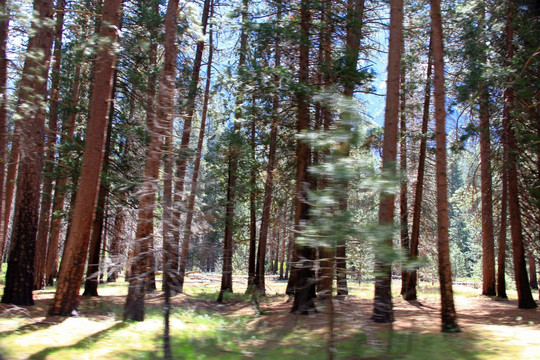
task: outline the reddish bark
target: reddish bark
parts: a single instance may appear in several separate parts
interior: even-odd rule
[[[57,290],[49,311],[49,315],[69,315],[77,308],[79,291],[84,272],[84,267],[87,257],[93,218],[90,214],[94,214],[98,195],[107,127],[114,70],[115,57],[114,53],[109,46],[105,46],[97,55],[95,66],[94,82],[90,100],[90,107],[81,172],[71,227],[67,237],[59,273]],[[120,16],[121,0],[106,0],[104,3],[102,17],[103,22],[100,28],[100,36],[111,39],[111,45],[116,41],[118,34],[117,28]]]
[[[518,150],[512,122],[514,121],[512,114],[515,98],[513,89],[509,86],[504,91],[503,127],[505,134],[505,139],[504,148],[506,161],[505,164],[507,173],[508,191],[508,208],[509,212],[512,244],[513,262],[516,286],[518,297],[518,307],[522,309],[529,309],[536,308],[537,305],[532,296],[528,281],[523,240],[523,232],[521,219],[519,195],[517,163],[518,159]],[[516,5],[514,1],[510,1],[507,13],[506,34],[506,65],[510,67],[514,54],[514,48],[513,43],[514,31],[513,24]],[[508,83],[513,83],[513,78],[510,76]]]
[[[308,314],[317,312],[313,300],[316,296],[315,289],[316,283],[314,269],[315,249],[308,246],[295,244],[292,273],[289,281],[294,292],[294,301],[291,313]],[[309,129],[310,125],[309,102],[308,94],[304,88],[309,83],[309,55],[310,45],[309,36],[311,19],[310,0],[302,0],[300,6],[300,35],[298,84],[301,89],[296,93],[297,111],[297,133],[299,134]],[[305,223],[309,217],[309,206],[306,200],[307,196],[307,189],[309,185],[308,168],[311,156],[309,146],[298,138],[296,150],[296,179],[295,214],[295,228],[297,236],[302,233]]]
[[[390,31],[389,46],[387,92],[386,101],[382,161],[383,170],[389,176],[394,177],[396,173],[397,141],[399,110],[399,102],[401,53],[403,18],[403,0],[392,0],[390,4]],[[374,306],[372,318],[375,322],[387,323],[394,321],[391,290],[391,262],[382,256],[383,249],[379,249],[376,255],[375,268],[376,272]],[[394,195],[386,194],[381,194],[379,209],[379,224],[386,227],[393,225],[394,209]],[[379,246],[392,247],[392,237]]]
[[[440,0],[431,0],[431,19],[433,47],[434,79],[434,94],[436,129],[436,176],[437,198],[437,220],[439,275],[441,302],[442,332],[460,332],[457,322],[457,316],[455,310],[453,295],[449,245],[449,220],[447,190],[446,129],[445,93],[444,66],[444,57],[442,23],[440,4]]]
[[[235,208],[236,190],[237,174],[239,155],[238,145],[231,143],[228,153],[228,177],[226,201],[224,238],[223,245],[223,259],[222,276],[220,290],[217,300],[218,303],[222,303],[223,299],[224,293],[233,291],[232,274],[233,234]],[[242,72],[246,61],[247,45],[247,30],[243,24],[242,28],[240,40],[239,72]],[[239,132],[240,128],[239,120],[241,119],[242,115],[241,107],[243,102],[243,95],[241,91],[237,96],[234,129],[235,133]],[[243,0],[242,21],[244,25],[247,21],[247,15],[249,0]]]
[[[109,118],[110,120],[107,126],[106,142],[104,150],[104,156],[102,168],[101,180],[99,188],[98,198],[91,232],[89,254],[85,285],[83,296],[98,296],[98,288],[101,258],[100,253],[102,247],[104,222],[106,218],[105,213],[106,200],[108,193],[108,185],[104,182],[104,178],[108,170],[111,147],[112,124],[114,117],[114,102],[116,95],[116,90],[117,74],[115,70],[111,95]]]
[[[266,172],[266,180],[264,193],[263,208],[259,236],[259,242],[257,254],[257,262],[254,277],[254,283],[256,290],[261,294],[265,294],[265,274],[264,267],[266,256],[266,248],[270,221],[274,183],[274,171],[276,160],[277,139],[278,129],[278,114],[280,105],[278,95],[278,91],[280,83],[280,78],[276,74],[274,81],[275,90],[272,103],[273,111],[271,119],[270,142],[267,167]],[[281,65],[281,59],[280,36],[276,35],[275,62],[274,67],[278,69]],[[278,5],[277,21],[281,21],[281,4]]]
[[[213,32],[211,26],[209,33],[209,50],[207,66],[207,72],[203,107],[201,117],[201,121],[193,172],[190,194],[188,198],[188,204],[186,218],[186,222],[183,237],[179,271],[179,291],[183,292],[184,279],[188,256],[192,224],[193,220],[197,188],[203,149],[209,100],[210,96],[211,79],[211,75],[213,56]],[[210,17],[214,16],[212,7]]]
[[[0,0],[0,10],[4,15],[0,17],[0,265],[3,258],[6,240],[4,233],[7,227],[4,226],[4,204],[5,184],[6,176],[5,172],[7,156],[7,94],[6,90],[7,82],[7,74],[8,60],[6,56],[6,50],[9,28],[9,16],[5,14],[6,8],[6,0]]]
[[[23,69],[20,89],[18,113],[21,117],[19,131],[15,135],[20,146],[20,155],[17,182],[15,209],[11,238],[12,244],[10,250],[4,292],[1,302],[19,305],[34,305],[32,295],[34,268],[34,260],[39,212],[41,169],[43,165],[45,112],[41,103],[45,101],[47,94],[47,77],[52,44],[54,36],[54,30],[47,27],[36,27],[36,25],[52,19],[54,9],[51,1],[34,0],[33,9],[40,19],[32,25],[34,33],[28,40],[27,54],[34,52],[42,53],[44,57],[27,56]]]
[[[507,208],[508,200],[507,171],[506,166],[503,166],[502,175],[501,209],[500,212],[500,222],[498,238],[498,257],[497,280],[497,296],[502,299],[507,299],[505,275],[506,269],[506,245],[507,223]],[[503,144],[506,143],[505,136],[503,133]],[[504,156],[504,163],[507,163],[506,154]]]
[[[403,64],[401,67],[402,68],[400,78],[401,87],[400,102],[400,132],[399,136],[400,140],[400,175],[401,179],[400,190],[400,237],[402,250],[406,253],[409,254],[410,241],[408,227],[408,188],[407,165],[407,143],[406,104],[405,69]],[[402,285],[400,293],[403,296],[406,292],[406,270],[402,269]],[[404,50],[404,42],[402,42],[402,47],[401,51],[403,56]]]
[[[418,253],[420,226],[420,219],[423,196],[423,188],[425,168],[426,156],[427,134],[429,118],[429,111],[431,92],[432,62],[432,43],[430,38],[428,54],[428,63],[426,81],[424,95],[423,113],[421,129],[421,137],[419,153],[419,158],[414,202],[411,235],[409,247],[409,259],[414,261],[418,258]],[[404,295],[405,300],[417,300],[417,268],[406,272],[406,287]]]
[[[128,293],[124,310],[124,320],[144,321],[144,300],[146,292],[147,274],[151,271],[149,258],[154,256],[150,251],[153,240],[153,226],[155,199],[163,146],[162,139],[172,116],[172,109],[176,68],[177,44],[176,45],[178,0],[169,0],[165,21],[165,53],[164,66],[159,87],[157,113],[154,119],[149,119],[150,127],[150,142],[147,149],[147,155],[144,173],[144,182],[142,186],[139,207],[136,235],[130,272]]]
[[[489,296],[496,296],[494,235],[493,216],[491,156],[490,131],[490,123],[489,100],[490,96],[488,87],[486,80],[482,79],[480,85],[479,123],[480,139],[480,160],[481,182],[481,193],[482,205],[481,209],[482,215],[482,267],[483,271],[482,284],[482,294]],[[483,45],[481,57],[481,62],[486,65],[487,62],[486,49]],[[481,25],[483,26],[485,10],[482,6],[482,14]]]
[[[63,29],[65,0],[58,0],[56,7],[56,22],[52,74],[49,119],[49,126],[47,136],[47,147],[45,157],[44,174],[43,178],[42,193],[35,258],[34,287],[36,290],[44,288],[46,283],[45,280],[47,249],[48,242],[50,221],[52,200],[54,160],[56,151],[56,138],[58,118],[58,90],[60,87],[60,75],[61,53]]]
[[[56,181],[52,208],[52,212],[46,262],[46,284],[52,287],[54,279],[57,277],[58,267],[59,243],[62,221],[62,217],[60,214],[64,212],[66,190],[69,173],[62,167],[60,167],[58,177]],[[71,107],[76,107],[79,101],[79,97],[81,69],[81,64],[77,63],[72,88],[72,95],[70,103]],[[76,112],[72,111],[69,115],[67,121],[62,125],[62,130],[65,135],[65,141],[72,141],[75,128]],[[58,163],[62,163],[63,159],[70,155],[59,153]]]
[[[126,216],[126,211],[121,207],[119,207],[116,214],[111,238],[109,254],[109,261],[110,263],[107,272],[107,282],[115,282],[117,279],[119,274],[122,270],[125,262],[125,256],[126,254],[124,248],[125,244],[124,237],[125,236],[124,231]]]

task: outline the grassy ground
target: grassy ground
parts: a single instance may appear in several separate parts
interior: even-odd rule
[[[478,290],[457,285],[455,291],[459,320],[464,331],[459,334],[441,334],[438,307],[439,298],[436,286],[428,283],[422,283],[420,289],[420,302],[407,303],[394,294],[396,321],[392,326],[375,324],[369,321],[373,288],[372,283],[351,284],[351,296],[342,302],[337,302],[335,359],[536,359],[540,351],[540,318],[538,310],[523,311],[516,309],[514,297],[504,302],[478,295]],[[174,308],[171,323],[172,346],[175,359],[328,359],[328,318],[324,306],[315,316],[300,316],[289,314],[290,305],[284,295],[285,281],[268,280],[268,296],[261,301],[260,309],[256,308],[249,298],[241,294],[245,289],[245,278],[235,278],[236,293],[226,297],[226,303],[222,305],[215,303],[219,281],[219,276],[196,274],[186,280],[186,293],[173,297]],[[79,317],[45,317],[47,307],[55,291],[50,289],[35,292],[36,306],[23,308],[4,305],[0,306],[0,353],[3,359],[155,359],[161,357],[163,325],[161,312],[162,294],[158,292],[147,296],[146,321],[138,323],[123,323],[121,319],[127,283],[119,283],[100,285],[100,298],[81,298]],[[399,291],[399,284],[395,283],[394,291]]]

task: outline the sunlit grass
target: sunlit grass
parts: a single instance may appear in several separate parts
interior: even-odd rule
[[[191,305],[204,303],[205,307],[199,310],[175,305],[171,317],[171,342],[175,359],[297,359],[302,358],[327,359],[327,330],[325,320],[313,329],[308,318],[291,315],[285,310],[257,313],[249,295],[244,294],[245,288],[238,284],[234,294],[225,295],[227,305],[215,306],[218,286],[194,282],[186,282],[186,292],[177,299],[189,299]],[[100,297],[82,299],[79,317],[48,321],[43,314],[39,317],[31,316],[25,307],[13,316],[0,315],[0,354],[4,359],[154,359],[162,357],[162,345],[163,325],[160,293],[146,309],[146,321],[138,323],[121,321],[124,297],[127,292],[127,282],[120,281],[99,286]],[[467,331],[458,335],[448,335],[414,329],[377,332],[368,336],[360,325],[346,333],[337,333],[336,359],[478,359],[521,358],[525,351],[520,344],[522,332],[515,332],[516,342],[508,341],[507,335],[518,330],[516,326],[496,325],[485,327],[486,331]],[[369,300],[373,298],[374,285],[372,281],[357,282],[349,279],[350,295],[356,298]],[[273,294],[283,294],[287,282],[268,278],[267,283],[268,297],[261,301],[267,305],[276,300],[282,304],[286,298]],[[423,298],[439,299],[438,284],[421,282],[419,286],[419,295]],[[460,286],[454,286],[456,297],[479,297],[479,290]],[[392,281],[393,297],[399,298],[400,281]],[[520,330],[527,331],[530,339],[536,339],[537,332],[529,325]],[[36,292],[37,299],[51,298],[52,291]],[[235,303],[241,305],[246,311],[236,312],[227,307]],[[279,324],[275,322],[277,317],[289,321]]]

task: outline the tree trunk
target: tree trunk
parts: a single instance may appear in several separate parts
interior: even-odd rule
[[[480,139],[480,159],[481,181],[482,243],[482,267],[483,271],[482,290],[482,295],[493,296],[497,295],[496,294],[494,235],[493,224],[492,183],[491,158],[490,131],[490,123],[489,100],[490,96],[488,86],[485,79],[481,79],[480,84],[479,123]],[[481,45],[482,48],[481,59],[482,64],[487,64],[487,45]],[[481,25],[484,26],[485,8],[482,6]]]
[[[250,209],[250,234],[249,243],[248,266],[248,278],[247,291],[249,292],[255,283],[256,279],[256,239],[257,235],[256,230],[256,178],[257,172],[255,148],[256,150],[256,140],[255,142],[257,116],[256,115],[252,117],[251,132],[251,158],[252,164],[250,174],[250,199],[249,203]],[[253,99],[253,105],[255,108],[255,96]],[[264,209],[263,211],[263,217],[264,215]]]
[[[292,284],[292,288],[294,292],[294,301],[291,311],[292,313],[309,314],[316,312],[314,301],[316,294],[316,283],[314,267],[315,249],[308,246],[295,244],[296,257],[293,257],[293,265],[292,272],[294,273],[289,280]],[[309,146],[304,142],[297,139],[296,158],[297,165],[296,180],[295,213],[295,223],[296,237],[304,231],[305,224],[309,217],[309,206],[306,200],[309,183],[308,168],[311,156]],[[298,83],[301,89],[309,84],[309,60],[310,40],[309,36],[311,19],[311,0],[302,0],[300,6],[300,34]],[[300,134],[310,128],[309,99],[304,89],[296,93],[297,107],[297,133]]]
[[[21,117],[20,131],[15,135],[21,145],[17,183],[15,210],[6,280],[2,302],[18,305],[34,305],[32,294],[34,271],[34,261],[39,212],[41,171],[43,164],[44,142],[44,126],[45,120],[44,105],[47,94],[47,78],[52,44],[54,36],[53,29],[46,27],[36,27],[36,25],[52,19],[54,11],[53,4],[49,1],[35,0],[33,4],[34,13],[39,14],[39,19],[32,27],[34,32],[28,41],[26,57],[21,80],[18,112]],[[43,53],[41,59],[30,55],[31,53]]]
[[[388,74],[383,146],[383,171],[387,172],[388,176],[394,177],[396,173],[397,138],[399,114],[399,101],[401,54],[403,15],[403,0],[390,0],[390,31],[388,65]],[[394,320],[392,305],[391,284],[391,261],[384,258],[385,248],[392,248],[392,238],[390,237],[380,244],[376,254],[375,267],[376,276],[375,281],[375,287],[374,308],[372,318],[375,322],[388,323]],[[387,227],[393,226],[394,208],[394,195],[382,193],[379,206],[379,225]]]
[[[236,187],[239,153],[238,145],[232,143],[229,148],[228,157],[228,178],[226,202],[225,217],[225,231],[223,244],[223,260],[222,277],[220,291],[217,300],[218,303],[222,303],[224,294],[226,292],[232,293],[233,289],[232,274],[233,236],[235,197],[236,199]],[[240,74],[244,71],[243,67],[245,66],[247,51],[247,34],[246,23],[248,19],[247,15],[249,0],[243,0],[242,17],[242,27],[240,41],[240,52],[238,68]],[[240,129],[240,120],[242,116],[242,112],[241,108],[244,96],[242,90],[237,94],[236,101],[236,106],[234,126],[234,132],[238,133]]]
[[[428,54],[428,61],[426,81],[424,95],[423,112],[421,130],[421,136],[418,167],[413,212],[411,235],[409,247],[409,259],[413,261],[417,260],[418,254],[420,227],[420,220],[423,197],[423,189],[426,157],[427,135],[431,92],[432,62],[432,42],[430,38]],[[417,299],[417,269],[415,269],[406,272],[406,289],[404,294],[404,299],[409,301]]]
[[[286,208],[283,209],[282,229],[283,227],[282,237],[282,241],[280,257],[280,260],[279,279],[284,281],[286,274],[284,274],[284,268],[285,258],[287,251],[287,246],[288,244],[286,240],[287,238],[287,225]]]
[[[323,72],[321,79],[323,91],[331,91],[331,87],[334,82],[329,70],[332,68],[332,37],[334,30],[332,15],[333,10],[331,1],[325,0],[322,5],[321,14],[321,23],[323,23],[320,30],[319,59]],[[331,298],[333,291],[335,252],[335,247],[323,246],[319,246],[319,268],[317,288],[318,293],[323,300],[327,300]],[[315,131],[319,131],[321,122],[325,132],[328,132],[333,122],[331,110],[324,104],[318,105],[320,118],[315,118]],[[329,156],[329,150],[324,150],[320,156],[318,151],[313,151],[313,163],[317,164],[323,161]],[[312,179],[315,189],[323,189],[328,186],[329,179],[323,178],[316,184],[317,179]],[[346,51],[350,51],[350,35],[351,27],[347,26]],[[346,66],[347,70],[351,70],[349,62],[354,62],[347,56],[351,54],[346,54]],[[341,198],[337,200],[346,208],[347,204],[347,199]],[[353,68],[356,72],[356,61]],[[348,6],[352,6],[349,1]],[[348,22],[350,20],[348,12]]]
[[[60,87],[60,69],[65,0],[58,0],[56,8],[56,20],[52,75],[49,117],[47,137],[47,145],[45,155],[41,201],[34,266],[34,289],[38,290],[45,287],[45,272],[47,248],[50,222],[52,199],[54,163],[56,148],[58,125],[58,90]]]
[[[189,146],[192,127],[192,122],[198,91],[200,72],[205,44],[204,40],[197,43],[191,81],[188,88],[186,103],[184,128],[183,128],[180,147],[180,153],[177,157],[177,175],[175,183],[175,192],[172,216],[173,234],[174,244],[171,248],[175,251],[172,266],[176,270],[178,267],[179,256],[178,252],[180,236],[180,210],[184,195],[184,190],[187,164],[190,156]],[[203,35],[206,35],[206,30],[208,22],[210,7],[210,0],[205,0],[202,15],[201,26]],[[176,271],[175,278],[177,288],[180,281],[180,274]]]
[[[528,255],[529,275],[529,284],[531,288],[531,289],[538,290],[538,281],[536,269],[536,259],[534,255],[534,252],[531,250]]]
[[[503,128],[505,133],[505,140],[504,149],[507,161],[504,163],[507,167],[508,195],[508,202],[510,221],[514,270],[516,287],[518,294],[518,307],[522,309],[530,309],[538,307],[532,296],[529,285],[525,259],[519,197],[517,164],[518,158],[518,151],[514,131],[512,125],[513,120],[512,113],[515,99],[513,90],[510,86],[504,90]],[[506,34],[506,67],[511,66],[514,53],[513,39],[514,35],[513,23],[516,5],[515,1],[510,1],[507,13]],[[513,83],[513,77],[510,75],[508,83]]]
[[[500,219],[500,224],[498,238],[498,254],[497,285],[497,296],[502,299],[507,299],[505,275],[506,269],[506,245],[507,223],[508,186],[507,177],[507,166],[503,165],[501,180],[502,182],[501,202]],[[503,164],[507,164],[507,156],[506,151],[503,151],[504,155]],[[503,145],[506,143],[504,131],[503,132]]]
[[[404,253],[409,254],[410,252],[409,248],[410,244],[408,226],[408,188],[407,165],[407,144],[406,111],[406,94],[405,67],[402,63],[401,68],[400,81],[401,85],[400,104],[400,132],[399,136],[400,140],[400,176],[401,180],[400,187],[400,234],[401,246]],[[405,295],[406,291],[406,270],[402,269],[402,285],[400,293],[401,295]],[[401,51],[403,56],[405,46],[404,41],[402,41],[402,47]]]
[[[116,95],[117,71],[114,72],[109,114],[109,121],[107,126],[106,141],[104,151],[104,156],[102,168],[101,180],[99,190],[97,203],[91,233],[89,255],[84,292],[82,296],[98,296],[98,291],[100,259],[100,251],[102,247],[104,220],[106,219],[105,212],[106,200],[109,192],[108,185],[105,178],[109,167],[109,159],[111,151],[111,145],[112,125],[114,117],[114,103]]]
[[[0,10],[3,14],[0,18],[0,271],[5,248],[6,240],[4,232],[7,228],[4,222],[4,211],[5,201],[4,203],[6,173],[5,173],[7,156],[7,74],[8,60],[6,56],[6,51],[9,28],[9,11],[6,7],[6,0],[0,0]]]
[[[455,310],[453,296],[449,246],[449,221],[447,191],[446,131],[444,60],[442,24],[440,0],[431,0],[431,19],[433,46],[435,114],[436,124],[436,176],[437,198],[437,223],[438,245],[439,276],[441,299],[441,308],[442,332],[460,332],[457,322],[457,316]]]
[[[49,310],[49,315],[70,315],[77,307],[77,299],[84,272],[84,266],[86,262],[91,229],[95,211],[98,194],[107,126],[109,113],[110,101],[114,70],[115,56],[110,47],[106,47],[97,54],[93,87],[89,105],[90,109],[87,128],[87,132],[81,172],[71,228],[67,238],[61,263],[56,294]],[[102,22],[100,36],[111,39],[111,45],[117,38],[117,27],[119,23],[121,8],[121,0],[106,0],[103,7]]]
[[[168,129],[168,125],[172,116],[172,108],[174,93],[174,85],[176,69],[177,46],[176,42],[177,32],[177,21],[178,0],[169,0],[165,21],[165,55],[164,66],[159,87],[157,113],[156,117],[148,119],[150,135],[150,142],[147,149],[147,155],[144,173],[144,182],[142,186],[137,227],[129,280],[129,288],[124,311],[124,320],[144,321],[144,299],[146,291],[146,282],[147,274],[151,271],[149,257],[154,255],[150,251],[153,240],[153,225],[155,201],[155,195],[157,191],[157,181],[159,173],[164,132]]]
[[[46,270],[46,284],[52,286],[55,278],[57,277],[58,267],[59,242],[62,222],[62,214],[64,211],[66,188],[68,177],[67,170],[60,166],[58,177],[55,186],[55,190],[52,207],[52,213],[50,227],[50,232],[47,251]],[[76,65],[72,88],[72,97],[70,103],[71,107],[76,108],[79,101],[81,68],[81,62]],[[67,120],[62,127],[62,131],[65,135],[66,141],[72,141],[75,128],[76,112],[72,111],[69,115]],[[58,163],[62,163],[63,159],[70,155],[59,153]]]
[[[109,258],[109,267],[107,273],[107,282],[115,282],[117,279],[119,274],[122,270],[125,262],[125,253],[124,246],[125,248],[124,232],[126,213],[122,207],[118,207],[112,232],[112,237],[110,245]]]
[[[274,171],[276,160],[275,158],[277,146],[278,120],[280,104],[279,99],[280,77],[275,74],[274,79],[275,88],[272,103],[272,111],[270,137],[270,142],[267,167],[266,172],[266,180],[264,193],[263,210],[259,235],[259,244],[257,254],[257,262],[254,283],[257,291],[261,294],[265,294],[265,279],[264,266],[266,255],[266,246],[271,215],[272,201],[274,185]],[[275,45],[275,62],[274,66],[277,70],[281,65],[281,59],[280,36],[276,34]],[[278,3],[277,16],[276,22],[281,21],[281,12],[282,10],[281,3]]]
[[[213,32],[211,24],[209,34],[209,50],[207,66],[207,73],[200,127],[198,140],[192,180],[186,216],[186,222],[183,235],[182,248],[180,259],[179,274],[179,291],[183,292],[185,273],[188,257],[192,226],[199,175],[205,134],[209,99],[210,95],[211,79],[211,74],[213,59]],[[212,5],[210,17],[213,17],[213,1]]]

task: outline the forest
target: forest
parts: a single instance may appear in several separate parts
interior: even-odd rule
[[[0,359],[296,359],[300,356],[316,359],[537,359],[539,351],[540,322],[538,280],[540,261],[540,0],[235,0],[0,0]]]

